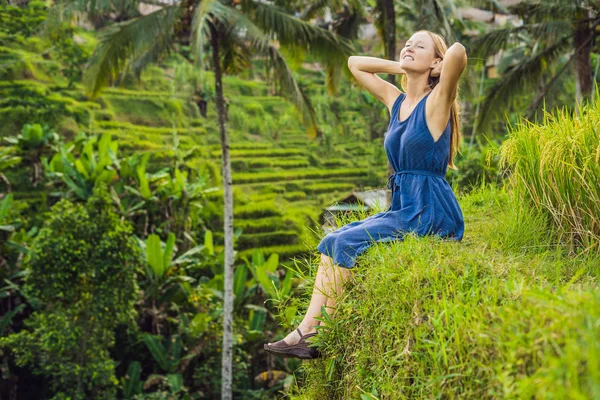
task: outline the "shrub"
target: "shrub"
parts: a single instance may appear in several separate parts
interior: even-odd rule
[[[36,299],[41,306],[24,322],[28,328],[0,340],[0,344],[12,351],[18,366],[31,365],[33,372],[49,379],[51,388],[57,398],[85,399],[90,398],[114,398],[118,382],[114,373],[114,363],[107,350],[114,344],[114,330],[119,323],[135,322],[134,303],[139,294],[135,276],[143,262],[140,249],[132,237],[132,228],[113,211],[110,197],[104,186],[99,186],[85,204],[74,204],[65,199],[53,206],[43,227],[35,240],[26,264],[27,273],[24,290],[28,297]]]

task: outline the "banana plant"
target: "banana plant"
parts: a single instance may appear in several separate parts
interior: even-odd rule
[[[265,262],[263,251],[256,249],[252,252],[252,262],[245,257],[242,257],[254,278],[247,283],[248,288],[257,285],[267,294],[271,297],[286,296],[290,295],[293,275],[289,270],[285,275],[284,279],[280,280],[278,276],[275,272],[279,264],[279,255],[273,252]]]
[[[181,339],[179,335],[175,335],[170,338],[165,338],[164,342],[169,343],[168,347],[155,336],[150,334],[145,334],[143,339],[150,352],[160,368],[167,375],[155,374],[151,375],[146,382],[145,387],[151,386],[156,382],[166,379],[172,395],[178,393],[185,389],[183,385],[183,377],[178,368],[183,358],[181,357],[182,349]]]
[[[21,132],[18,136],[4,138],[6,141],[15,145],[22,151],[36,150],[44,146],[53,140],[58,139],[58,135],[46,126],[43,127],[39,124],[25,124],[22,128]]]
[[[9,193],[9,194],[4,197],[0,202],[0,231],[9,232],[13,232],[15,229],[14,225],[10,224],[5,224],[4,222],[7,218],[12,205],[13,199],[13,195]]]
[[[275,272],[279,264],[279,257],[277,253],[272,253],[265,262],[263,252],[259,249],[254,249],[252,253],[252,258],[251,262],[245,255],[240,258],[246,263],[236,266],[233,279],[234,307],[238,307],[242,305],[246,299],[251,298],[259,289],[270,297],[279,299],[290,295],[292,283],[293,273],[288,271],[282,280]],[[219,298],[223,299],[223,273],[217,270],[215,276],[209,281],[203,285]],[[248,272],[250,271],[252,277],[248,280]],[[249,324],[259,324],[259,320]]]
[[[140,379],[141,373],[141,364],[137,361],[133,361],[135,362],[130,363],[128,369],[126,377],[122,379],[123,389],[123,397],[125,400],[129,400],[142,393],[143,385]]]
[[[67,150],[63,145],[58,153],[54,154],[50,162],[43,160],[47,175],[51,178],[57,178],[63,181],[79,199],[85,200],[92,195],[94,187],[103,181],[108,186],[118,177],[119,161],[117,157],[118,142],[112,140],[109,133],[103,133],[99,139],[96,135],[90,137],[85,141],[78,158],[70,152],[76,147],[72,143]]]
[[[11,189],[11,184],[7,177],[5,176],[3,172],[8,169],[18,164],[22,161],[22,157],[15,155],[18,149],[14,146],[10,146],[1,148],[0,149],[0,179],[5,183],[6,187],[6,193],[10,193]]]
[[[124,189],[130,193],[134,194],[143,201],[157,201],[158,197],[151,191],[150,182],[160,179],[164,176],[164,169],[155,174],[148,176],[146,169],[147,162],[150,155],[150,153],[146,153],[140,158],[136,155],[127,159],[127,163],[123,163],[121,173],[125,182],[130,181],[137,183],[137,187],[125,184]]]
[[[158,235],[152,234],[144,241],[137,239],[146,256],[146,267],[145,274],[147,279],[144,286],[144,296],[148,307],[146,311],[152,316],[154,333],[160,333],[162,320],[166,319],[166,309],[175,295],[180,294],[187,297],[191,291],[191,283],[195,282],[194,278],[184,273],[179,273],[186,265],[194,265],[198,264],[197,255],[203,251],[212,252],[212,241],[209,241],[210,246],[202,245],[196,246],[177,257],[173,257],[176,253],[175,236],[172,232],[169,232],[166,243],[162,243]],[[204,238],[206,243],[209,236]]]
[[[257,340],[263,336],[264,332],[264,327],[267,315],[267,309],[261,306],[250,304],[244,306],[250,310],[248,318],[246,322],[246,336],[249,341]]]
[[[192,214],[203,208],[204,194],[212,189],[207,189],[206,180],[201,177],[195,178],[192,182],[189,178],[189,171],[175,166],[165,167],[154,173],[146,172],[146,165],[147,157],[142,157],[142,159],[123,163],[121,179],[127,182],[122,186],[128,195],[121,200],[122,210],[133,214],[145,214],[147,220],[144,226],[153,224],[163,231],[179,232],[177,238],[184,248],[193,245],[195,241],[192,235],[194,218]]]
[[[51,130],[46,125],[42,127],[40,124],[25,124],[22,128],[21,132],[18,136],[4,138],[5,141],[16,146],[23,160],[25,160],[32,166],[32,172],[30,176],[30,180],[35,187],[41,179],[42,171],[42,167],[41,158],[44,152],[49,149],[50,144],[59,142],[59,137],[57,133]]]
[[[263,252],[256,248],[252,254],[252,260],[242,257],[246,265],[241,265],[236,268],[234,279],[234,291],[235,297],[234,304],[240,304],[247,298],[253,295],[257,288],[261,288],[270,298],[276,298],[289,297],[291,290],[293,274],[291,270],[287,271],[282,281],[275,272],[279,264],[279,255],[273,252],[265,262]],[[247,339],[251,341],[259,339],[263,333],[268,310],[264,307],[253,304],[248,304],[243,307],[250,309],[246,326],[246,333]],[[247,273],[250,270],[253,279],[247,280]]]

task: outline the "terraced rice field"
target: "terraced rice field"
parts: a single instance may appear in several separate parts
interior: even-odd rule
[[[381,163],[375,169],[369,158],[373,147],[351,140],[337,140],[330,149],[320,138],[309,139],[295,116],[296,110],[280,97],[267,95],[267,86],[261,82],[225,77],[224,88],[229,104],[227,128],[229,134],[234,190],[234,228],[244,231],[236,243],[237,256],[248,256],[254,248],[261,248],[267,257],[271,252],[278,252],[282,261],[314,252],[320,233],[320,216],[322,209],[357,189],[380,188],[385,185],[386,163]],[[81,87],[67,89],[32,80],[4,82],[0,90],[3,95],[10,96],[11,92],[27,90],[51,98],[61,107],[69,107],[75,127],[87,126],[87,132],[100,133],[108,132],[119,141],[119,156],[126,156],[135,151],[151,152],[150,167],[159,167],[165,156],[176,145],[183,149],[194,149],[187,163],[193,169],[210,162],[221,173],[221,149],[214,102],[208,102],[207,118],[203,118],[186,100],[166,91],[145,91],[130,89],[108,88],[94,101],[86,98]],[[220,180],[213,185],[220,188],[209,194],[207,200],[213,203],[214,215],[209,222],[217,247],[222,246],[222,202],[223,194]],[[357,116],[347,115],[350,120]]]

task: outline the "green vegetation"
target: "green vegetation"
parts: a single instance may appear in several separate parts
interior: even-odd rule
[[[572,119],[563,112],[555,116],[547,114],[542,126],[521,126],[511,132],[502,149],[502,161],[514,166],[512,176],[516,191],[522,200],[527,202],[545,215],[555,225],[564,244],[570,247],[583,247],[586,251],[595,252],[600,251],[600,162],[600,136],[598,128],[600,121],[596,95],[594,103],[589,106],[579,107],[580,118]]]
[[[325,354],[323,358],[302,364],[306,384],[293,390],[292,399],[455,398],[594,398],[598,396],[600,350],[598,346],[600,307],[598,288],[600,257],[596,252],[572,259],[562,247],[556,247],[542,216],[529,209],[504,189],[482,187],[461,198],[460,203],[465,214],[466,236],[460,244],[429,238],[408,237],[401,243],[377,243],[361,256],[342,297],[336,299],[339,305],[334,319],[325,317],[318,342]],[[289,331],[298,320],[289,318],[306,304],[282,305],[280,318]],[[312,288],[315,271],[314,266],[308,273],[308,288]]]
[[[313,288],[322,210],[354,191],[385,188],[387,159],[381,142],[389,112],[380,102],[346,77],[343,61],[327,68],[317,56],[328,56],[328,46],[318,45],[316,55],[290,44],[302,32],[281,24],[280,47],[269,40],[270,59],[228,36],[222,43],[223,88],[233,183],[234,270],[233,283],[233,397],[246,399],[595,398],[600,396],[598,329],[600,302],[598,295],[600,226],[599,102],[580,108],[578,118],[567,111],[513,127],[489,120],[496,112],[508,111],[508,121],[519,121],[524,103],[535,113],[545,92],[553,105],[570,105],[576,93],[588,92],[580,60],[573,78],[556,67],[567,54],[531,38],[555,25],[545,21],[534,33],[520,31],[519,41],[497,67],[508,81],[489,78],[480,69],[475,52],[463,83],[481,91],[462,91],[464,140],[456,160],[459,171],[449,171],[447,179],[457,194],[465,217],[465,238],[460,244],[409,236],[402,242],[376,244],[361,256],[333,319],[325,314],[317,339],[325,358],[313,361],[272,358],[261,347],[297,327]],[[217,117],[215,75],[210,57],[198,61],[192,31],[193,15],[171,7],[169,33],[170,54],[151,24],[136,32],[125,29],[143,20],[129,2],[71,3],[95,7],[78,27],[48,18],[47,2],[32,1],[13,5],[0,1],[0,395],[3,399],[199,399],[220,397],[225,289],[223,152]],[[92,89],[110,85],[91,97],[88,64],[96,49],[111,49],[106,34],[158,45],[160,56],[137,46],[124,71],[109,65]],[[361,2],[350,2],[346,13],[335,15],[334,31],[353,39],[358,53],[378,56],[388,52],[389,34],[371,44],[355,37],[365,13]],[[408,8],[398,18],[401,37],[424,27],[452,29],[446,34],[468,44],[473,39],[461,29],[481,29],[470,21],[449,18],[444,9],[428,23]],[[310,3],[279,2],[281,14],[240,8],[240,15],[253,18],[261,27],[306,11]],[[516,111],[498,106],[498,92],[485,96],[481,88],[498,88],[498,81],[515,90],[532,71],[540,90],[499,99],[516,103]],[[365,210],[338,217],[339,227],[380,210]],[[581,8],[574,5],[561,21],[574,22]],[[108,60],[121,60],[130,48],[123,44]],[[592,53],[589,68],[600,69],[600,58]],[[543,21],[549,10],[541,8],[531,13]],[[56,23],[43,36],[39,26],[43,22]],[[427,10],[430,3],[414,1],[414,10]],[[368,11],[382,21],[380,3]],[[302,114],[294,105],[311,100]],[[475,120],[492,126],[483,132]],[[141,69],[146,56],[154,63]],[[529,68],[514,68],[514,59]],[[310,12],[321,13],[323,1]]]
[[[580,109],[580,118],[562,114],[547,116],[545,125],[520,124],[497,151],[512,177],[502,186],[482,185],[460,198],[466,226],[465,238],[460,244],[444,241],[437,237],[421,238],[411,235],[397,243],[376,243],[357,260],[357,267],[340,298],[335,296],[338,306],[334,319],[325,312],[315,342],[324,352],[324,358],[303,365],[307,385],[292,388],[292,399],[467,398],[596,398],[599,394],[600,348],[596,339],[599,335],[600,299],[598,292],[600,256],[596,249],[598,245],[597,218],[600,214],[597,179],[600,144],[597,129],[600,107],[597,101]],[[288,330],[297,325],[295,314],[304,304],[287,305],[280,299],[280,318]],[[366,216],[355,215],[336,222],[341,226]],[[313,285],[316,271],[311,267],[307,279]]]
[[[53,206],[43,227],[32,243],[24,278],[23,295],[35,310],[25,322],[27,328],[0,340],[0,345],[10,349],[18,366],[30,366],[34,373],[50,378],[50,393],[56,398],[86,399],[91,398],[114,398],[118,383],[109,350],[115,344],[114,329],[121,323],[133,325],[135,318],[134,304],[139,296],[137,279],[142,263],[141,251],[131,236],[133,229],[114,212],[109,195],[99,187],[83,206],[63,200]]]

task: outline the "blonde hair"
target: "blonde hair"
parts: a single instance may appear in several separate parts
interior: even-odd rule
[[[458,169],[454,164],[454,155],[458,152],[461,139],[460,124],[460,105],[458,101],[458,95],[459,89],[457,86],[457,95],[451,107],[450,117],[451,125],[451,137],[450,144],[449,167],[457,171]],[[421,30],[414,33],[423,32],[428,33],[434,42],[434,46],[435,58],[443,58],[447,50],[447,46],[443,37],[433,32],[426,30]],[[433,89],[439,82],[439,76],[435,77],[429,76],[428,85]],[[404,73],[401,77],[401,86],[406,93],[404,89],[407,85],[407,77]]]

